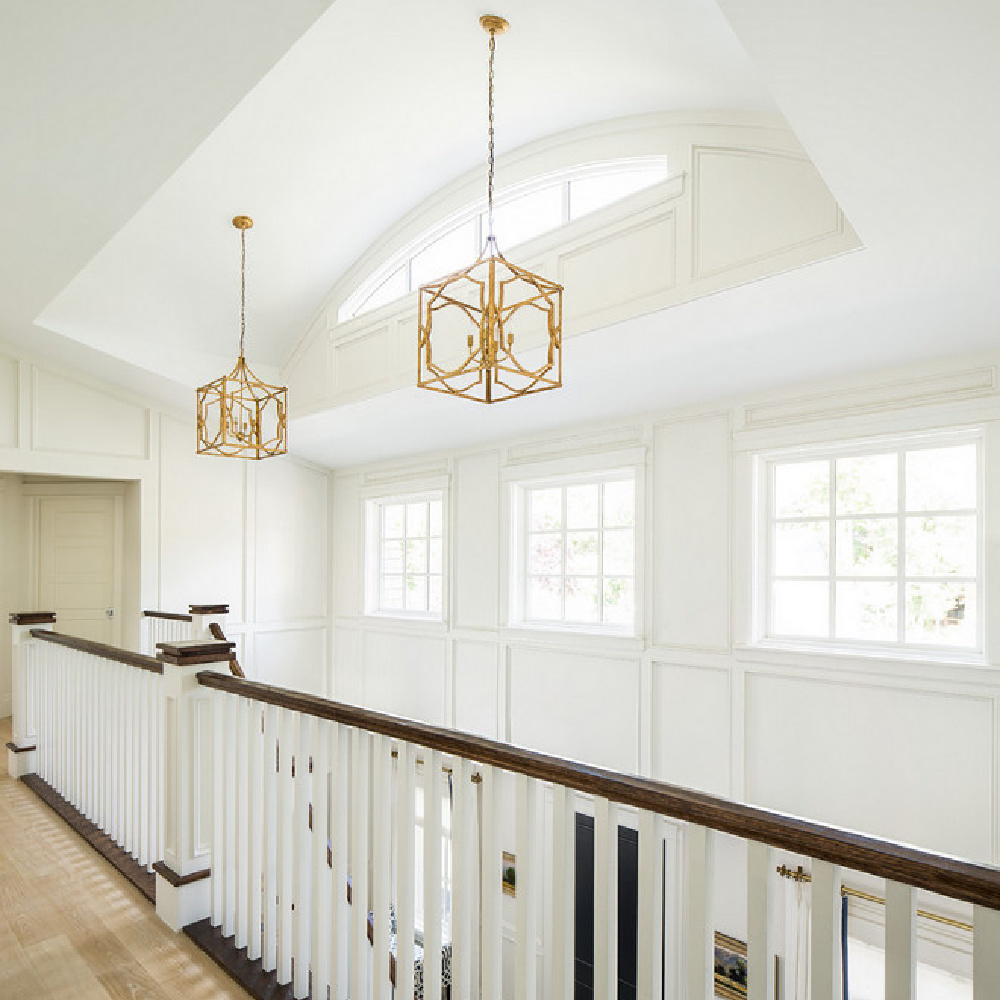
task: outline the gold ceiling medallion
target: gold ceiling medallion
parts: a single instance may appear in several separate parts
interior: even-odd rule
[[[562,286],[509,262],[499,251],[494,231],[494,72],[495,38],[509,27],[507,20],[495,15],[484,15],[479,22],[489,35],[488,234],[482,254],[471,266],[419,287],[418,340],[418,387],[490,403],[561,387]],[[537,350],[544,354],[540,367],[530,367],[524,359],[525,353]],[[520,358],[515,354],[515,335]]]
[[[246,364],[244,355],[246,288],[246,232],[254,223],[248,216],[236,216],[231,222],[241,232],[241,297],[239,358],[231,373],[197,389],[197,453],[227,457],[240,457],[256,460],[284,454],[287,450],[287,388],[269,385],[254,376]]]

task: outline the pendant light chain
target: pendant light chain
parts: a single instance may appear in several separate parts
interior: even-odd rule
[[[494,83],[495,31],[491,30],[489,34],[489,60],[488,113],[489,132],[488,153],[489,168],[488,177],[488,244],[496,245],[494,230],[494,194],[495,148],[494,105]]]
[[[241,228],[241,266],[240,270],[241,282],[241,300],[240,323],[240,343],[239,356],[242,361],[244,357],[245,325],[246,272],[246,230]]]

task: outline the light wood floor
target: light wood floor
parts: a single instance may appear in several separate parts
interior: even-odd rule
[[[214,1000],[221,997],[245,1000],[249,996],[183,935],[176,935],[157,918],[151,904],[88,846],[23,784],[8,778],[4,750],[0,772],[0,999],[9,1000]],[[11,739],[10,718],[0,720],[0,747]]]

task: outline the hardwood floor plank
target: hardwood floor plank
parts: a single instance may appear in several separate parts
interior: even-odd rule
[[[175,934],[158,919],[148,901],[22,783],[10,779],[5,772],[0,776],[0,999],[5,1000],[189,1000],[245,1000],[249,996],[183,934]],[[10,739],[10,718],[0,720],[0,744]]]

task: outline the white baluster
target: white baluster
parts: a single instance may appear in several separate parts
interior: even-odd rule
[[[225,721],[224,726],[225,738],[222,762],[223,776],[223,797],[224,805],[223,826],[224,836],[222,869],[224,890],[223,903],[223,935],[227,937],[236,936],[236,867],[237,857],[236,800],[237,714],[239,698],[235,695],[227,693],[225,697]]]
[[[226,845],[224,824],[225,766],[225,712],[227,696],[221,691],[213,689],[211,697],[213,716],[212,764],[213,772],[213,842],[211,886],[212,898],[212,925],[218,927],[224,923],[224,874]]]
[[[351,997],[368,997],[368,942],[367,937],[368,887],[369,779],[370,735],[355,728],[352,732],[353,783],[351,804],[352,832],[351,880],[352,886],[352,922]]]
[[[811,1000],[842,1000],[841,923],[841,889],[840,868],[819,860],[814,860],[812,870],[811,943]]]
[[[264,882],[265,886],[263,910],[264,938],[262,964],[264,971],[275,971],[277,962],[278,913],[277,899],[278,889],[278,795],[277,742],[279,709],[269,704],[264,710],[264,740],[263,765],[264,799],[265,804],[263,822]]]
[[[556,1000],[571,1000],[573,995],[575,874],[575,793],[561,785],[553,785],[552,849],[551,928],[546,957],[546,996]]]
[[[916,1000],[916,913],[915,890],[907,885],[888,880],[885,884],[886,901],[885,920],[885,1000]]]
[[[443,798],[441,753],[428,749],[423,752],[424,762],[423,785],[424,821],[424,886],[423,893],[424,911],[423,916],[424,938],[424,991],[426,997],[439,997],[441,992],[442,970],[441,956],[442,940],[442,809]]]
[[[638,890],[637,923],[637,992],[639,996],[660,998],[662,992],[663,892],[663,839],[658,815],[646,810],[640,810],[638,822]]]
[[[482,911],[482,935],[481,978],[484,997],[502,997],[502,850],[499,838],[503,816],[501,797],[502,771],[491,766],[484,766],[482,789],[482,882],[481,889]]]
[[[697,825],[688,823],[685,832],[685,908],[683,925],[685,929],[685,977],[687,984],[687,1000],[711,1000],[714,994],[714,921],[713,902],[714,880],[714,832]]]
[[[248,947],[250,878],[249,871],[249,833],[250,821],[248,745],[249,741],[249,726],[248,722],[250,705],[248,699],[236,696],[236,737],[230,747],[230,752],[235,758],[235,806],[234,839],[229,846],[235,857],[235,947],[239,949]]]
[[[594,1000],[614,1000],[617,996],[618,916],[618,841],[617,804],[600,797],[594,797],[595,825],[594,864]]]
[[[314,885],[312,927],[312,995],[318,997],[326,997],[330,982],[330,939],[333,884],[331,868],[327,861],[327,847],[330,816],[329,804],[330,743],[333,733],[331,722],[318,719],[316,732],[313,783],[313,816],[312,839]]]
[[[349,743],[350,731],[347,727],[334,724],[330,747],[331,789],[331,841],[333,886],[331,924],[331,997],[348,997],[350,926],[350,912],[347,902],[348,856],[348,820],[350,809]]]
[[[133,709],[134,669],[125,665],[123,672],[123,693],[125,725],[124,780],[122,792],[123,820],[123,845],[127,853],[134,854],[134,810],[135,766],[136,762],[134,753],[136,740],[135,731],[135,715]]]
[[[280,764],[278,779],[278,902],[277,982],[283,986],[292,980],[293,936],[294,850],[295,843],[293,823],[294,791],[292,772],[292,764],[296,749],[296,713],[282,709],[280,713],[280,730],[278,754]]]
[[[151,730],[149,710],[149,693],[152,686],[152,674],[144,670],[137,671],[138,695],[139,743],[138,748],[138,783],[139,845],[138,860],[146,868],[151,862],[149,854],[149,828],[150,772]]]
[[[409,1000],[413,995],[414,982],[415,878],[415,763],[413,746],[401,740],[398,744],[397,773],[396,844],[397,854],[396,862],[397,880],[396,894],[397,904],[397,935],[396,996],[401,1000]]]
[[[312,868],[311,833],[309,822],[309,811],[312,798],[310,766],[315,737],[315,717],[300,714],[296,764],[294,820],[295,835],[294,854],[294,873],[296,892],[294,931],[294,998],[305,998],[309,992],[309,980],[311,932],[311,894],[313,877]]]
[[[774,927],[775,894],[771,891],[775,870],[775,854],[773,849],[764,844],[754,841],[747,841],[748,882],[747,886],[748,1000],[773,1000],[775,987],[772,955],[776,950]]]
[[[391,1000],[391,983],[389,977],[389,955],[390,941],[389,924],[391,895],[392,765],[390,742],[386,737],[377,734],[373,738],[373,832],[372,894],[374,920],[372,1000]]]
[[[253,700],[249,718],[249,781],[250,873],[249,885],[250,903],[250,922],[248,930],[248,960],[255,961],[262,956],[262,888],[264,884],[264,829],[267,819],[264,801],[264,770],[267,757],[262,729],[263,705]]]
[[[478,840],[476,835],[477,785],[472,782],[472,764],[460,757],[454,763],[452,834],[452,945],[452,996],[456,998],[471,998],[473,994],[474,962],[473,941],[478,939],[478,909],[476,905],[476,882],[478,875]]]
[[[515,795],[515,851],[517,871],[515,918],[515,1000],[535,1000],[537,993],[537,918],[539,870],[537,850],[538,785],[535,780],[519,774],[514,777]]]
[[[980,906],[973,906],[973,1000],[996,1000],[1000,995],[1000,911]]]

